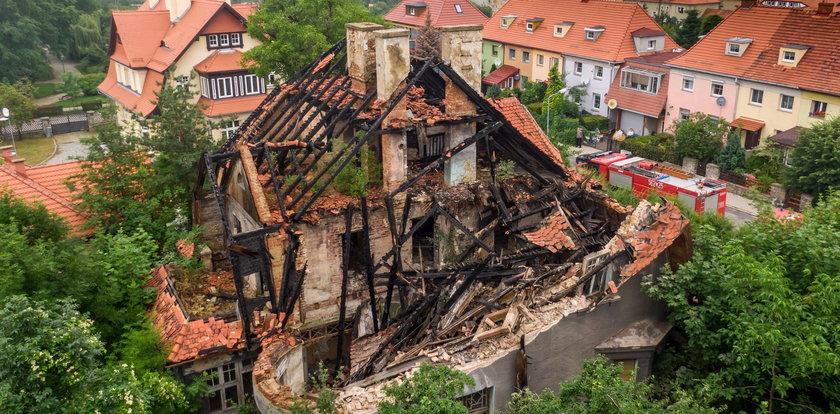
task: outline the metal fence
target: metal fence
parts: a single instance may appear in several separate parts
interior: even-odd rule
[[[91,114],[79,113],[65,114],[30,120],[22,125],[20,129],[16,129],[13,125],[6,123],[0,127],[0,138],[7,139],[14,133],[15,138],[58,135],[75,132],[90,130],[92,126],[98,125],[103,123],[104,119],[100,113],[95,112]]]

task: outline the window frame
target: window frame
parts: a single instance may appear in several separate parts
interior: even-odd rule
[[[491,45],[491,55],[495,57],[498,57],[499,55],[499,51],[500,45],[494,44],[495,45]]]
[[[828,108],[828,103],[823,101],[813,100],[812,99],[811,110],[809,114],[812,117],[822,118],[826,116]]]
[[[262,90],[260,78],[253,74],[247,74],[243,76],[244,92],[243,90],[245,96],[255,95],[260,94]],[[249,89],[253,88],[249,93]]]
[[[595,40],[596,38],[595,32],[593,31],[588,30],[586,31],[585,32],[585,39],[588,40]]]
[[[242,38],[241,33],[235,32],[234,33],[230,33],[230,40],[231,46],[237,46],[241,47],[243,43],[242,42]]]
[[[219,35],[219,48],[223,48],[230,47],[230,34],[228,33],[222,33],[220,34]]]
[[[796,53],[792,51],[783,51],[782,60],[784,62],[792,63],[795,62],[796,58]],[[787,57],[789,53],[793,56],[789,59]]]
[[[677,12],[680,13],[685,13],[685,7],[683,6],[678,6],[677,8]]]
[[[600,110],[602,105],[602,98],[601,94],[594,92],[592,94],[592,109],[601,111]]]
[[[545,56],[542,54],[537,54],[537,65],[540,66],[544,66],[545,62]]]
[[[207,36],[208,48],[210,49],[214,49],[219,47],[219,43],[218,34],[211,34]]]
[[[759,89],[751,88],[751,91],[749,99],[749,103],[752,105],[759,106],[763,106],[763,95],[764,91]],[[758,93],[759,100],[755,100],[756,94],[756,93]]]
[[[620,86],[622,88],[644,93],[656,95],[658,92],[661,85],[661,80],[664,75],[651,72],[652,73],[641,73],[638,71],[624,69],[621,71]]]
[[[525,63],[530,63],[530,51],[523,50],[522,53],[522,62]]]
[[[683,76],[682,79],[682,83],[681,88],[683,91],[694,92],[695,78],[692,76]],[[690,82],[691,86],[690,88],[686,88],[686,82]]]
[[[680,120],[685,120],[690,118],[691,112],[689,109],[684,108],[680,108],[679,112],[679,116]]]
[[[231,98],[236,96],[234,88],[234,77],[228,76],[230,77],[220,77],[214,79],[216,95],[217,99]],[[223,88],[221,86],[223,81],[227,83],[226,88],[226,92],[229,92],[229,94],[222,95]]]
[[[573,73],[577,75],[582,75],[583,71],[583,63],[578,61],[574,62],[573,63]]]
[[[534,29],[534,24],[531,22],[526,22],[526,32],[529,33],[533,33]]]
[[[508,47],[508,60],[515,61],[516,59],[516,50],[518,49]]]
[[[795,97],[791,95],[781,94],[780,93],[779,110],[786,112],[792,112],[794,107],[795,99]],[[789,98],[790,106],[790,108],[786,108],[784,105],[786,98]]]
[[[599,65],[595,65],[594,68],[594,73],[593,75],[595,79],[603,79],[604,67]]]
[[[460,4],[454,4],[454,7],[457,14],[463,14],[463,10]]]
[[[720,82],[712,81],[711,84],[710,92],[710,96],[715,97],[722,97],[725,91],[724,88],[724,83]],[[715,93],[715,88],[716,86],[720,86],[720,93],[718,94]]]
[[[656,49],[656,40],[648,40],[647,46],[647,50],[652,50]]]
[[[729,55],[735,56],[739,56],[741,52],[740,50],[741,44],[737,43],[728,43],[727,45],[727,49],[726,54]],[[735,50],[732,49],[735,48]]]
[[[549,61],[549,67],[554,66],[558,66],[559,69],[560,59],[560,58],[555,57],[551,57]]]
[[[414,7],[408,7],[407,10],[407,14],[412,16],[416,16],[416,8]]]

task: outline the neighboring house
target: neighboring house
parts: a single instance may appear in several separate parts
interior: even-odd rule
[[[825,3],[820,10],[756,6],[739,8],[686,53],[668,62],[672,70],[666,117],[666,127],[692,112],[702,112],[731,122],[742,129],[744,146],[749,149],[759,145],[762,139],[799,126],[805,127],[832,115],[840,114],[840,66],[840,44],[837,40],[840,26],[840,15],[832,10],[832,4]]]
[[[638,4],[618,2],[563,0],[510,0],[484,25],[484,51],[483,70],[488,73],[493,65],[507,75],[501,81],[505,85],[521,86],[522,80],[546,81],[550,67],[556,65],[564,75],[567,87],[581,87],[585,92],[579,103],[583,109],[590,113],[608,116],[609,112],[604,99],[619,67],[626,59],[675,49],[679,46],[668,36]],[[497,82],[498,74],[490,73],[484,83]],[[516,68],[512,76],[510,67]]]
[[[442,29],[441,56],[423,60],[410,57],[409,30],[387,29],[372,23],[348,23],[346,42],[339,42],[290,83],[301,87],[276,87],[237,133],[216,151],[203,157],[193,194],[193,222],[201,226],[203,274],[180,275],[176,268],[158,268],[150,282],[157,290],[154,319],[168,345],[170,367],[183,379],[205,372],[217,373],[201,412],[230,412],[252,391],[260,413],[288,413],[321,365],[344,368],[333,386],[343,413],[374,413],[384,385],[429,359],[465,372],[476,380],[461,399],[471,413],[502,412],[512,393],[526,385],[539,392],[579,373],[583,361],[602,352],[640,379],[649,375],[655,351],[669,332],[664,305],[643,294],[640,276],[683,263],[690,255],[689,222],[674,204],[652,206],[645,201],[631,211],[585,183],[585,178],[570,168],[528,111],[514,98],[485,100],[480,93],[481,28],[471,24]],[[330,181],[347,172],[382,178],[367,186],[367,196],[351,196]],[[354,154],[363,149],[377,163],[356,163]]]
[[[662,52],[656,54],[633,58],[629,58],[619,71],[605,98],[607,102],[614,99],[618,107],[614,111],[617,127],[629,135],[642,136],[663,132],[665,124],[665,113],[669,80],[669,69],[664,66],[664,62],[677,56],[684,52]]]
[[[423,1],[407,0],[401,0],[396,6],[383,16],[384,20],[393,23],[398,27],[410,29],[410,48],[414,50],[414,41],[420,28],[425,26],[427,17],[430,18],[431,26],[437,29],[446,26],[471,24],[482,25],[489,18],[468,0],[427,0]]]
[[[784,164],[790,166],[790,156],[792,151],[799,139],[800,133],[807,129],[797,126],[768,137],[768,140],[774,142],[784,149]]]
[[[722,16],[720,17],[725,18],[729,16],[732,12],[732,10],[718,9],[711,9],[711,8],[705,10],[700,17],[701,20],[703,20],[710,16],[715,15]]]
[[[663,1],[649,0],[623,0],[629,2],[634,2],[640,4],[652,17],[661,16],[668,16],[681,20],[685,18],[690,10],[694,10],[698,11],[698,15],[703,13],[707,9],[717,9],[722,7],[721,0],[667,0]]]
[[[99,86],[99,91],[116,102],[118,107],[117,118],[121,125],[131,124],[134,114],[145,118],[155,112],[156,93],[161,90],[162,84],[169,83],[188,88],[196,94],[195,101],[200,103],[207,118],[220,124],[220,128],[213,131],[214,138],[229,137],[266,96],[267,81],[246,71],[240,64],[242,52],[259,44],[246,34],[246,18],[257,9],[254,4],[230,4],[230,0],[147,0],[136,10],[112,11],[109,51],[110,62],[107,76]]]
[[[12,146],[0,147],[0,154],[3,160],[0,166],[0,191],[7,190],[13,194],[29,202],[43,204],[48,211],[65,220],[69,228],[71,236],[79,237],[90,235],[93,230],[85,228],[85,218],[77,208],[73,199],[73,193],[65,183],[69,178],[81,172],[81,166],[79,161],[74,161],[52,165],[32,167],[25,165],[25,159],[14,159]]]

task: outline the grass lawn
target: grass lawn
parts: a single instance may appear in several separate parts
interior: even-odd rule
[[[25,158],[27,165],[33,166],[43,161],[52,154],[55,146],[53,138],[41,137],[30,138],[16,139],[15,143],[18,155],[18,158]]]
[[[84,96],[77,98],[66,100],[58,101],[55,105],[63,108],[80,106],[83,102],[93,102],[97,101],[104,104],[109,102],[108,98],[100,95],[95,96]]]
[[[40,83],[38,84],[33,84],[34,92],[34,97],[37,99],[61,93],[59,89],[61,85],[60,83]]]

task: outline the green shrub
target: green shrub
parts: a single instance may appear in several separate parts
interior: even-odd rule
[[[583,126],[588,130],[593,130],[597,129],[601,131],[609,131],[609,119],[605,117],[598,115],[588,115],[583,117],[582,122]]]
[[[98,96],[97,86],[103,81],[106,75],[103,73],[93,73],[91,74],[83,75],[79,81],[82,91],[85,96]]]
[[[526,105],[527,109],[531,112],[531,114],[535,116],[542,113],[542,109],[544,104],[543,102],[537,102]]]
[[[637,156],[660,162],[668,162],[678,164],[681,160],[672,148],[663,148],[660,146],[645,143],[639,139],[631,138],[621,142],[620,149],[629,151]]]
[[[94,111],[102,108],[103,104],[101,102],[97,101],[91,101],[89,102],[82,102],[80,105],[84,111],[88,111],[92,110]]]
[[[45,106],[39,107],[36,111],[36,117],[43,117],[61,115],[63,114],[63,109],[58,106],[47,105],[49,106]]]
[[[486,98],[490,99],[493,98],[497,98],[501,96],[501,91],[502,93],[501,87],[497,84],[490,86],[487,90],[485,94]]]

